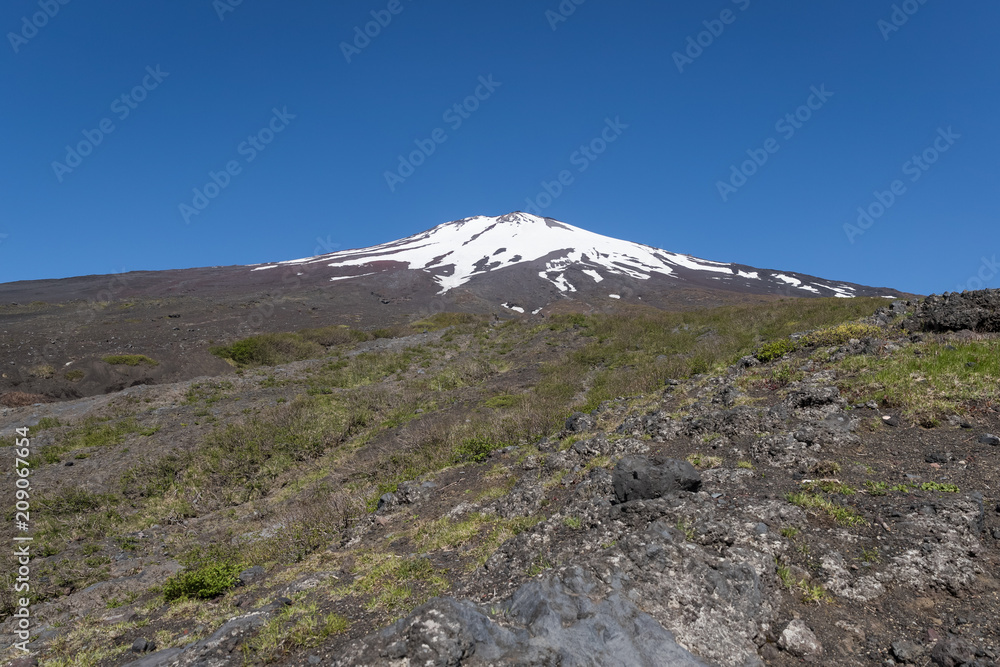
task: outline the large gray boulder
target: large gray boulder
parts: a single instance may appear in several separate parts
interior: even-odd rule
[[[672,459],[663,459],[632,455],[622,458],[615,467],[613,473],[613,486],[616,499],[620,503],[636,500],[655,499],[676,491],[696,492],[700,489],[702,481],[700,475],[689,462]]]
[[[707,665],[676,643],[671,633],[618,592],[602,595],[600,582],[582,568],[572,567],[561,573],[552,573],[522,585],[501,609],[491,612],[471,602],[447,597],[433,599],[393,625],[349,645],[332,663],[338,667],[353,667],[389,664],[405,658],[409,664],[480,667],[491,665],[560,665],[564,667],[649,666],[703,667]]]

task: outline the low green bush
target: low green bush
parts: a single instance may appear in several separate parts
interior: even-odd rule
[[[163,585],[163,593],[165,601],[169,602],[174,600],[191,598],[200,599],[210,599],[220,596],[237,585],[239,572],[243,569],[240,563],[232,562],[215,562],[205,564],[191,570],[183,571],[169,578]]]
[[[795,345],[789,339],[780,339],[765,344],[759,348],[755,355],[758,360],[762,362],[768,362],[781,357],[795,350]]]
[[[853,339],[873,338],[883,336],[882,331],[878,326],[856,323],[848,323],[811,332],[800,339],[803,345],[812,346],[821,346],[842,345]]]

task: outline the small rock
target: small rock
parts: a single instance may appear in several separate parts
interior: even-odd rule
[[[924,653],[924,647],[917,643],[909,640],[899,640],[892,643],[891,648],[892,653],[895,658],[904,662],[913,662]]]
[[[760,651],[760,655],[767,664],[772,664],[779,659],[780,654],[777,648],[772,644],[768,643],[763,646]]]
[[[385,493],[379,498],[377,506],[377,511],[390,508],[398,504],[398,501],[396,495],[392,493]]]
[[[1000,540],[1000,528],[995,528],[993,529],[992,530],[992,534],[994,538],[995,539]]]
[[[975,661],[977,652],[975,647],[965,639],[953,635],[949,635],[936,644],[931,654],[932,661],[941,667],[957,667]]]
[[[593,418],[586,414],[581,412],[576,412],[566,419],[565,426],[566,430],[576,433],[584,432],[590,430],[594,427],[594,422]]]
[[[814,656],[822,654],[823,648],[813,632],[802,620],[797,619],[790,622],[783,631],[778,641],[779,646],[789,653],[798,657]]]
[[[882,418],[884,424],[888,426],[895,427],[899,426],[899,421],[897,417],[889,415],[884,415]]]
[[[310,655],[308,659],[309,664],[316,665],[316,664],[320,664],[321,660],[321,658],[317,655]]]
[[[948,456],[942,453],[930,453],[925,456],[925,462],[930,463],[944,464],[948,462]]]
[[[74,462],[72,461],[68,461],[64,464],[67,468],[68,467],[74,466]]]
[[[240,584],[245,585],[264,575],[265,569],[260,566],[254,566],[244,570],[237,576]]]
[[[754,532],[759,535],[763,535],[768,533],[768,529],[767,525],[762,522],[760,522],[755,525]]]
[[[137,653],[145,653],[155,651],[156,647],[154,643],[143,638],[136,639],[131,648],[132,652]]]
[[[980,444],[983,444],[995,446],[1000,446],[1000,437],[992,434],[985,434],[980,436],[978,440]]]

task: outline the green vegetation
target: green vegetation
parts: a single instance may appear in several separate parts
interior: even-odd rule
[[[62,426],[62,422],[58,418],[44,417],[39,420],[38,424],[31,428],[36,431],[39,431],[60,426]]]
[[[887,494],[888,483],[881,481],[877,482],[870,480],[865,480],[865,486],[869,495],[876,496],[883,496]]]
[[[686,459],[692,466],[699,469],[712,468],[721,466],[723,461],[721,457],[704,455],[699,453],[694,453],[687,456]]]
[[[811,332],[800,338],[800,343],[805,346],[831,346],[847,344],[851,339],[878,338],[884,336],[883,332],[878,326],[856,323],[846,323],[831,327]]]
[[[872,314],[885,301],[872,298],[853,299],[815,299],[723,307],[690,312],[666,312],[640,306],[626,307],[615,315],[567,316],[551,318],[550,329],[574,328],[592,340],[584,348],[571,354],[559,374],[571,386],[579,386],[588,370],[598,369],[584,402],[577,408],[588,412],[605,400],[650,392],[660,388],[668,378],[686,377],[732,363],[760,347],[761,342],[782,338],[808,327],[825,327]]]
[[[788,493],[785,498],[793,504],[806,509],[817,509],[823,511],[838,523],[849,527],[866,525],[867,521],[859,514],[855,510],[835,504],[828,499],[816,494],[806,492]]]
[[[769,362],[795,350],[795,346],[789,339],[780,339],[765,344],[760,347],[755,354],[756,358],[760,361],[765,362]]]
[[[970,406],[1000,399],[1000,340],[945,343],[930,342],[914,344],[905,350],[886,358],[865,355],[848,357],[839,364],[842,379],[841,388],[850,400],[858,402],[873,400],[888,408],[898,408],[909,418],[925,426],[936,426],[946,415],[969,412]]]
[[[315,342],[303,338],[301,334],[285,333],[287,334],[264,334],[237,341],[228,346],[217,346],[209,349],[212,354],[231,361],[237,366],[244,367],[266,365],[274,365],[321,356],[325,351],[323,346]]]
[[[74,369],[65,373],[64,377],[71,382],[76,382],[80,380],[85,376],[85,372],[81,369]]]
[[[227,345],[210,347],[210,352],[242,368],[257,366],[267,366],[320,357],[329,349],[344,345],[380,338],[396,338],[422,332],[426,330],[437,330],[451,326],[468,325],[485,320],[482,316],[454,313],[440,313],[407,326],[382,328],[369,332],[355,330],[343,325],[306,329],[291,333],[268,333],[242,339]]]
[[[266,626],[248,642],[243,645],[244,658],[246,663],[257,662],[265,664],[277,661],[287,650],[309,648],[317,646],[330,637],[345,632],[350,626],[350,620],[336,613],[321,614],[315,602],[307,605],[296,604],[285,608],[269,621]]]
[[[851,486],[835,481],[822,481],[820,482],[813,482],[803,485],[803,488],[808,491],[820,491],[831,494],[838,494],[848,496],[855,494],[856,490]]]
[[[159,365],[159,362],[145,355],[133,354],[128,355],[117,355],[105,356],[102,360],[106,363],[113,365],[137,366],[142,365],[155,366]]]
[[[113,421],[92,417],[85,420],[78,426],[68,431],[54,443],[41,449],[40,455],[45,463],[59,463],[67,452],[80,449],[115,446],[120,445],[128,435],[135,434],[146,436],[153,435],[159,430],[159,426],[143,428],[134,418],[129,418]],[[52,420],[48,425],[55,426],[59,420]]]
[[[238,575],[243,567],[238,563],[222,562],[204,564],[194,569],[180,572],[167,580],[163,586],[163,594],[165,601],[170,602],[175,600],[192,598],[205,599],[211,599],[223,594],[235,586],[238,580]]]

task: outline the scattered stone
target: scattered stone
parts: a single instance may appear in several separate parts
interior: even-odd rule
[[[600,582],[577,566],[560,575],[549,575],[522,585],[504,607],[504,623],[500,624],[484,609],[468,601],[446,597],[433,599],[393,625],[354,642],[339,653],[332,664],[337,666],[391,664],[406,659],[406,664],[453,665],[463,664],[474,654],[476,664],[567,665],[615,664],[642,665],[675,665],[679,667],[704,667],[705,663],[677,644],[671,633],[627,598],[617,593],[599,597]]]
[[[377,511],[387,510],[399,504],[396,495],[393,493],[386,493],[379,497],[377,507]]]
[[[662,459],[631,455],[621,459],[615,467],[612,478],[615,496],[620,503],[636,500],[655,499],[675,491],[697,492],[701,486],[701,476],[689,462],[672,459]]]
[[[261,566],[254,566],[244,570],[238,575],[238,579],[241,585],[246,585],[259,578],[265,574],[265,569]]]
[[[895,427],[899,426],[899,421],[897,417],[890,415],[883,415],[882,418],[884,424],[888,426]]]
[[[566,419],[565,426],[566,430],[576,433],[579,433],[591,430],[594,426],[594,419],[588,414],[580,412],[576,412]]]
[[[790,622],[782,632],[778,642],[779,646],[789,653],[798,657],[814,656],[822,654],[823,647],[811,629],[801,620],[796,619]]]
[[[136,639],[131,648],[132,652],[140,654],[155,651],[156,647],[154,643],[143,638]]]
[[[1000,437],[992,434],[985,434],[980,436],[978,441],[981,444],[996,446],[1000,446]]]
[[[905,662],[913,662],[924,653],[924,647],[913,641],[904,639],[893,642],[891,646],[891,650],[894,657],[898,660]]]
[[[963,638],[950,634],[935,645],[931,653],[931,658],[933,662],[941,667],[959,667],[965,665],[975,664],[977,651],[975,646]]]
[[[944,464],[948,462],[949,458],[946,454],[942,453],[930,453],[925,456],[925,462],[930,463]]]

